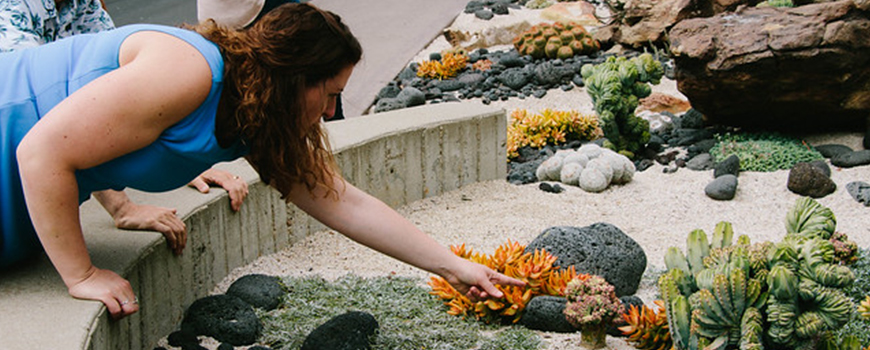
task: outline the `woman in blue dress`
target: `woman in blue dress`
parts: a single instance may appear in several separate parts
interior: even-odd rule
[[[116,319],[139,311],[132,285],[114,272],[94,267],[86,250],[78,210],[92,192],[130,187],[146,191],[163,191],[183,186],[215,163],[244,156],[265,182],[276,189],[288,200],[328,226],[365,245],[410,264],[445,277],[456,288],[475,299],[502,295],[493,284],[523,284],[480,265],[457,257],[382,202],[344,181],[338,174],[320,120],[334,114],[336,96],[342,91],[362,53],[359,43],[337,15],[306,4],[289,4],[276,8],[246,30],[231,30],[208,21],[188,30],[154,25],[134,25],[96,34],[85,34],[0,56],[0,154],[0,264],[8,265],[44,250],[74,298],[101,300]]]

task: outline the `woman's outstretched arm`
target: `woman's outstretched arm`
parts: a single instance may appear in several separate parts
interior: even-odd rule
[[[326,190],[320,189],[310,192],[302,185],[296,186],[289,196],[292,202],[318,220],[348,237],[362,244],[399,260],[443,277],[457,290],[473,299],[502,296],[501,292],[495,288],[494,284],[511,285],[523,285],[523,282],[503,275],[482,265],[471,262],[458,256],[423,232],[383,202],[335,176],[334,181],[339,194],[338,198],[331,196],[324,197]]]

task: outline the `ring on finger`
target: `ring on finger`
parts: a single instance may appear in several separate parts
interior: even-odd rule
[[[125,300],[121,302],[120,305],[123,306],[129,304],[129,300]]]

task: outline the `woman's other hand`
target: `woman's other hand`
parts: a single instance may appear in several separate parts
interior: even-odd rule
[[[135,296],[130,283],[113,271],[100,269],[92,266],[85,278],[68,286],[69,294],[75,298],[101,301],[106,307],[113,319],[119,319],[137,312],[139,309],[138,300]]]
[[[140,205],[131,202],[117,212],[114,218],[116,227],[120,229],[135,230],[148,230],[160,232],[166,239],[168,245],[176,255],[180,255],[186,245],[187,235],[186,226],[182,220],[176,215],[176,209],[146,205]]]
[[[457,257],[461,261],[459,266],[454,273],[448,273],[443,276],[456,290],[465,295],[471,300],[475,301],[492,297],[497,298],[503,297],[503,293],[494,285],[503,285],[524,286],[525,282],[506,276],[491,269],[485,266]]]
[[[243,179],[228,172],[221,170],[210,168],[191,181],[188,185],[197,189],[203,193],[208,193],[210,189],[210,185],[216,185],[225,189],[228,193],[231,206],[234,211],[239,211],[244,200],[248,193],[248,185]]]
[[[186,244],[187,235],[185,223],[176,215],[176,209],[146,205],[139,205],[130,200],[124,191],[104,190],[92,194],[113,218],[116,227],[120,229],[135,230],[147,230],[159,232],[165,236],[169,247],[177,254],[181,254]]]

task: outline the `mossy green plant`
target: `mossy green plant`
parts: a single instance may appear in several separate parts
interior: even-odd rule
[[[747,171],[768,172],[791,169],[797,163],[825,159],[822,155],[811,146],[805,142],[796,138],[776,133],[726,133],[716,135],[717,142],[709,152],[718,163],[731,155],[735,155],[739,158],[741,171]]]
[[[421,279],[394,276],[367,278],[351,275],[347,275],[330,282],[320,276],[286,277],[281,281],[289,291],[278,308],[269,312],[257,311],[265,327],[260,342],[274,349],[295,350],[301,348],[307,334],[331,318],[351,310],[371,313],[378,322],[381,329],[373,340],[373,350],[397,349],[506,349],[505,344],[510,339],[522,340],[512,344],[511,349],[531,350],[540,348],[541,343],[536,334],[512,327],[502,327],[465,320],[445,314],[441,301],[429,295]]]

